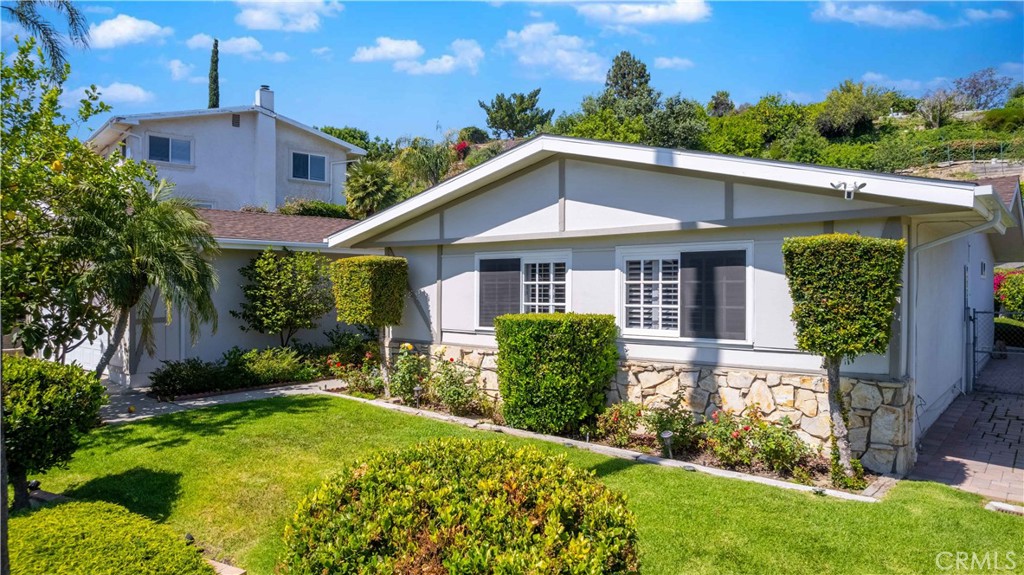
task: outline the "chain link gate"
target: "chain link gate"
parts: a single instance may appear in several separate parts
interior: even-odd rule
[[[973,361],[973,389],[980,391],[1006,392],[1024,395],[1024,312],[999,312],[975,310],[971,309]]]

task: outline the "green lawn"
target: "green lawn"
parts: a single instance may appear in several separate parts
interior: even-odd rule
[[[319,396],[302,396],[222,406],[101,429],[92,434],[67,470],[55,471],[43,477],[43,488],[80,498],[111,501],[195,536],[203,546],[258,575],[273,574],[284,522],[302,496],[329,473],[374,450],[396,448],[435,436],[471,436],[490,441],[502,436],[407,415],[348,400]],[[677,470],[629,462],[533,441],[547,452],[565,453],[577,465],[595,470],[603,482],[625,493],[639,521],[643,573],[649,574],[702,573],[936,573],[935,555],[941,551],[1013,552],[1024,558],[1024,519],[982,510],[982,499],[937,484],[902,482],[879,504],[850,502]]]

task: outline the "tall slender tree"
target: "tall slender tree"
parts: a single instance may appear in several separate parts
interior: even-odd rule
[[[54,25],[46,20],[39,12],[39,7],[48,7],[63,15],[67,25],[66,36],[73,45],[84,48],[88,46],[89,32],[85,16],[70,0],[17,0],[15,3],[2,5],[3,13],[37,39],[53,71],[63,70],[67,63],[64,38]]]
[[[219,43],[217,39],[214,39],[212,48],[209,73],[209,99],[208,108],[219,108]]]

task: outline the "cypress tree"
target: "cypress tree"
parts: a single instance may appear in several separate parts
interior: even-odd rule
[[[211,56],[209,74],[209,101],[208,108],[219,108],[219,74],[218,70],[219,66],[218,40],[214,39]]]

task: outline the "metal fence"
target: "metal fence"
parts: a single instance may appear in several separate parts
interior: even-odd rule
[[[1024,312],[997,312],[972,310],[971,315],[975,389],[981,390],[1020,393],[1024,393]]]

